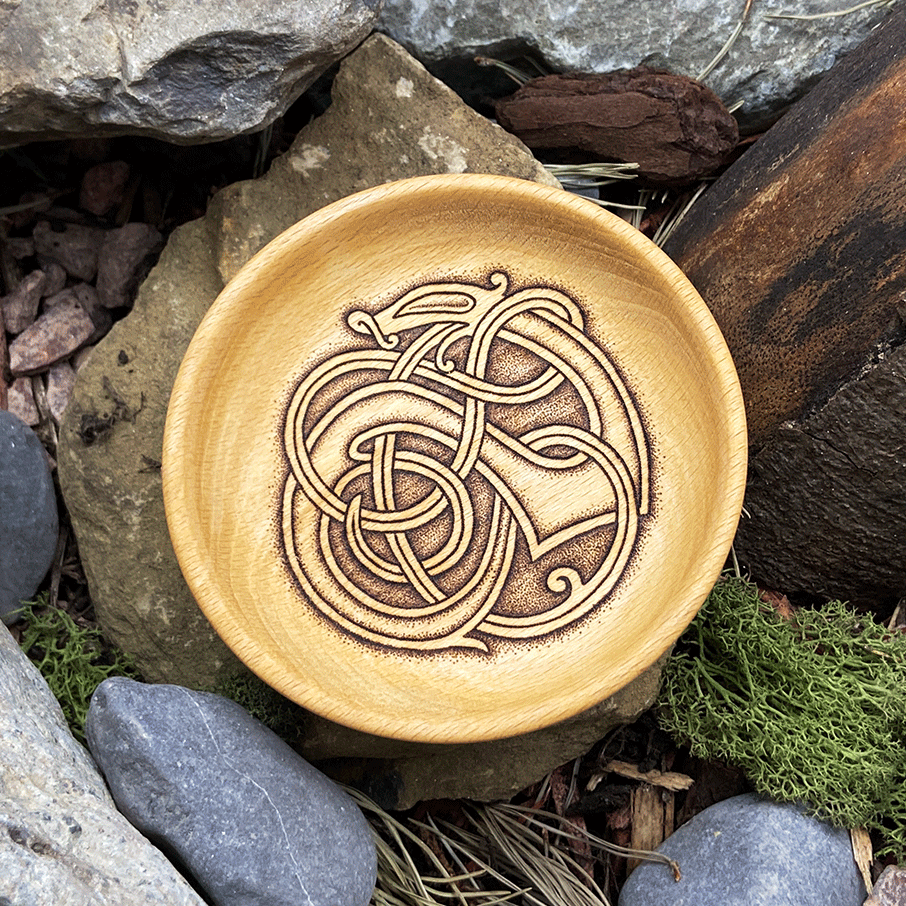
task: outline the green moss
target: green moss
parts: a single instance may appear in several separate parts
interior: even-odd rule
[[[237,702],[253,716],[286,741],[292,743],[297,740],[303,729],[303,719],[305,711],[284,697],[253,674],[246,673],[227,678],[209,690]]]
[[[102,681],[112,675],[139,679],[137,668],[129,656],[109,645],[99,630],[79,627],[66,611],[46,606],[46,597],[25,604],[22,614],[23,626],[20,645],[42,674],[59,703],[75,738],[85,744],[84,728],[91,696]],[[235,701],[288,742],[295,741],[302,729],[304,712],[255,676],[249,673],[229,678],[210,690]]]
[[[134,678],[138,675],[134,665],[128,656],[106,644],[99,630],[79,627],[65,611],[45,606],[46,598],[26,604],[23,614],[24,622],[20,645],[42,674],[60,705],[73,734],[80,742],[85,743],[84,728],[91,696],[98,685],[109,676],[126,676]]]
[[[722,579],[680,641],[666,668],[659,711],[663,727],[699,757],[723,759],[742,768],[758,791],[779,801],[801,801],[835,825],[883,831],[887,852],[906,858],[906,638],[833,601],[820,610],[799,610],[792,620],[783,620],[761,599],[756,587],[740,579]]]

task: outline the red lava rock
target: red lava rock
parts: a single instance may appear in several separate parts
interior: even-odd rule
[[[99,251],[104,238],[105,231],[80,224],[68,223],[59,231],[52,228],[48,222],[41,220],[35,226],[33,232],[36,253],[41,263],[54,262],[62,266],[69,274],[78,279],[91,281],[97,272]]]
[[[19,377],[13,381],[7,390],[7,410],[18,417],[26,424],[32,427],[40,423],[40,414],[35,403],[30,377]]]
[[[26,276],[10,294],[0,299],[0,304],[7,331],[12,334],[18,334],[25,330],[35,320],[42,295],[44,295],[47,282],[46,274],[40,270],[35,270]]]
[[[94,323],[74,296],[53,306],[42,315],[9,345],[9,363],[12,374],[17,377],[41,372],[53,364],[68,357],[91,337],[95,330]]]
[[[738,142],[738,124],[714,92],[691,78],[644,67],[601,74],[568,73],[531,79],[514,94],[495,103],[498,122],[534,151],[548,150],[568,161],[615,161],[639,163],[639,177],[653,185],[685,184],[712,172],[725,163]]]
[[[4,243],[11,256],[16,260],[34,257],[35,253],[35,245],[32,237],[8,237],[4,239]]]
[[[53,262],[49,262],[42,267],[47,279],[46,285],[44,291],[44,296],[49,297],[59,292],[65,287],[67,278],[66,272],[62,266]]]
[[[82,179],[79,196],[79,208],[99,216],[105,216],[122,202],[130,174],[130,165],[124,161],[118,160],[98,164],[87,170]]]
[[[56,423],[60,423],[64,411],[71,397],[75,385],[76,373],[74,369],[68,361],[62,361],[51,366],[48,372],[46,393],[48,405],[51,415]]]
[[[134,222],[126,224],[122,227],[107,233],[100,252],[96,285],[102,304],[109,309],[130,305],[138,285],[147,273],[163,244],[163,236],[150,224]]]
[[[44,311],[48,312],[62,304],[66,304],[74,302],[81,306],[85,312],[91,319],[94,326],[94,331],[87,342],[92,344],[96,342],[107,333],[112,325],[112,317],[109,311],[101,304],[96,288],[83,282],[63,290],[53,296],[46,299],[44,303]]]

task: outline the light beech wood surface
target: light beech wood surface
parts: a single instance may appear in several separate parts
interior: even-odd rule
[[[747,448],[743,401],[725,342],[700,296],[664,254],[618,217],[564,191],[504,177],[465,174],[417,178],[381,186],[332,204],[285,231],[250,261],[217,298],[192,340],[173,389],[164,439],[164,494],[173,546],[190,588],[208,619],[241,660],[282,694],[329,719],[379,735],[431,742],[470,742],[528,732],[585,710],[629,682],[664,653],[696,613],[725,563],[742,504]]]

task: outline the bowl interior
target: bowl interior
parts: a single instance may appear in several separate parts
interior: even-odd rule
[[[376,734],[433,742],[475,741],[526,732],[571,716],[614,693],[657,659],[692,619],[725,562],[742,503],[747,436],[738,382],[724,340],[701,298],[667,257],[624,221],[566,192],[508,178],[462,175],[409,180],[375,188],[327,207],[282,234],[250,261],[215,301],[194,337],[173,388],[164,441],[164,496],[174,548],[191,590],[212,625],[247,666],[286,696],[330,719]]]

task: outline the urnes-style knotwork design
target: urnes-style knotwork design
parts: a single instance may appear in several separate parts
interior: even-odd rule
[[[287,564],[305,599],[335,626],[366,643],[410,650],[489,649],[493,640],[527,641],[564,629],[600,607],[628,567],[650,502],[649,450],[640,412],[618,368],[587,334],[582,310],[571,297],[551,287],[534,286],[510,292],[510,276],[495,270],[484,285],[465,282],[434,283],[414,288],[375,314],[356,309],[347,316],[348,327],[370,339],[331,356],[302,377],[289,401],[282,430],[288,466],[281,506],[282,545]]]

